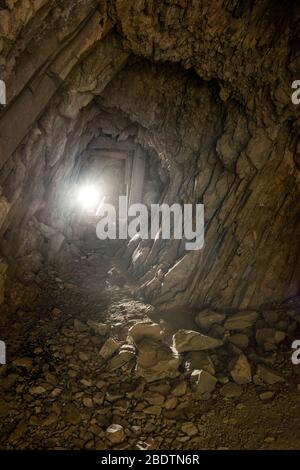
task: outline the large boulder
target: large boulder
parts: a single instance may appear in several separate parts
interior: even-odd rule
[[[245,311],[237,313],[231,316],[226,320],[225,325],[224,325],[227,330],[242,330],[251,327],[256,321],[259,315],[258,312],[254,311]]]
[[[113,357],[112,357],[108,363],[107,367],[109,371],[113,371],[120,368],[125,366],[130,369],[132,364],[133,364],[136,356],[135,350],[133,346],[128,344],[124,344],[120,349],[118,354]]]
[[[190,372],[194,370],[202,370],[202,369],[209,373],[213,375],[215,374],[215,368],[213,363],[210,357],[207,352],[203,351],[190,351],[185,357],[185,369]]]
[[[228,398],[236,398],[240,396],[243,392],[243,391],[242,387],[238,384],[231,382],[229,382],[223,386],[220,390],[220,394],[225,397]]]
[[[258,365],[257,372],[258,377],[265,383],[271,385],[285,381],[283,377],[278,373],[272,369],[266,366],[262,365]]]
[[[217,383],[217,379],[211,374],[203,370],[195,370],[191,375],[191,381],[193,390],[197,393],[200,397],[208,393],[211,393],[215,388]]]
[[[106,435],[107,439],[111,442],[111,444],[117,445],[115,444],[121,444],[125,439],[125,434],[124,430],[122,426],[118,424],[111,424],[106,430]]]
[[[207,331],[211,328],[212,325],[217,324],[222,324],[225,319],[225,315],[221,313],[219,313],[209,309],[205,309],[196,314],[195,318],[195,322],[202,330]]]
[[[111,358],[117,351],[120,348],[121,344],[121,343],[117,341],[113,338],[108,338],[101,348],[99,352],[99,354],[103,359],[107,360]]]
[[[285,339],[286,335],[284,332],[277,330],[273,328],[261,328],[263,329],[258,329],[256,333],[256,340],[259,345],[264,345],[265,349],[268,349],[268,346],[276,345],[283,341]]]
[[[245,355],[239,355],[232,363],[230,369],[230,373],[233,379],[236,383],[241,385],[250,383],[252,379],[251,367]]]
[[[178,369],[181,363],[181,357],[176,354],[170,347],[163,343],[150,338],[143,338],[138,345],[138,354],[136,370],[137,374],[145,378],[149,382],[166,378],[173,378],[179,375]]]
[[[136,344],[144,338],[150,338],[156,341],[161,340],[163,338],[165,331],[161,324],[154,323],[147,321],[142,321],[144,322],[139,322],[134,325],[130,328],[128,333],[132,338]]]
[[[241,333],[237,333],[232,335],[228,338],[230,343],[231,343],[239,348],[243,350],[247,348],[249,344],[249,339],[247,335]]]
[[[180,353],[192,351],[199,351],[212,349],[220,347],[223,345],[223,341],[212,337],[207,336],[195,331],[191,330],[184,330],[182,329],[173,335],[173,345],[176,350]]]

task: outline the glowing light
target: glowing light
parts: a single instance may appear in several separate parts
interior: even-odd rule
[[[81,206],[85,209],[90,211],[91,210],[96,210],[98,205],[100,201],[100,192],[98,188],[92,185],[86,185],[82,187],[81,187],[78,194],[78,201]]]

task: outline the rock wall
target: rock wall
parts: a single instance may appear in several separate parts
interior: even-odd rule
[[[290,132],[290,126],[287,122],[265,125],[233,99],[222,101],[220,90],[190,74],[176,73],[169,66],[165,68],[136,64],[125,69],[108,85],[103,94],[104,105],[119,108],[133,120],[138,120],[147,131],[143,141],[156,151],[167,165],[171,176],[171,183],[164,202],[203,202],[205,206],[206,232],[204,250],[182,254],[182,247],[175,241],[159,249],[154,245],[140,249],[148,253],[145,259],[141,252],[140,258],[146,273],[152,265],[157,266],[145,276],[145,288],[148,295],[160,303],[174,304],[185,303],[240,308],[259,305],[264,302],[279,301],[296,293],[293,277],[299,244],[299,225],[297,220],[299,183],[299,173],[293,161],[295,138]],[[176,258],[181,258],[175,265]]]
[[[163,195],[163,202],[204,203],[206,224],[205,245],[201,252],[186,252],[181,241],[130,242],[126,256],[130,270],[142,280],[142,292],[154,303],[171,306],[178,303],[229,309],[255,307],[265,303],[279,302],[299,292],[299,139],[298,109],[290,101],[291,84],[299,70],[299,5],[292,1],[288,8],[278,2],[267,0],[260,2],[219,1],[215,2],[181,1],[162,2],[126,0],[74,2],[34,1],[3,2],[0,9],[0,32],[1,76],[7,83],[9,105],[0,112],[0,230],[1,240],[0,303],[3,298],[4,280],[7,274],[19,275],[18,282],[32,285],[43,260],[52,261],[64,243],[71,209],[62,203],[70,193],[69,187],[79,170],[87,146],[92,139],[102,134],[123,140],[130,137],[159,159],[169,181]]]

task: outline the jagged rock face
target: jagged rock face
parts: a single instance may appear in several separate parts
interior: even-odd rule
[[[183,244],[177,240],[136,243],[127,255],[129,270],[141,279],[142,290],[152,302],[168,306],[179,303],[222,308],[246,308],[279,301],[298,293],[299,199],[299,170],[297,166],[299,124],[298,109],[290,100],[291,84],[299,70],[299,6],[293,1],[289,8],[276,1],[251,2],[227,1],[215,3],[178,1],[165,2],[117,0],[109,2],[73,1],[1,2],[0,27],[1,78],[6,81],[8,106],[0,113],[0,217],[1,249],[0,298],[1,302],[7,263],[23,283],[25,271],[36,273],[43,259],[53,261],[68,239],[72,238],[71,208],[62,203],[70,193],[70,183],[85,162],[87,146],[96,138],[107,136],[124,141],[131,140],[160,161],[164,190],[161,202],[204,202],[206,223],[205,246],[200,252],[185,252]]]

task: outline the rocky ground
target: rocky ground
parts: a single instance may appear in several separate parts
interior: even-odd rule
[[[123,274],[121,269],[106,259],[95,254],[80,256],[59,270],[49,269],[38,277],[43,290],[43,297],[39,307],[32,312],[19,310],[14,317],[8,317],[1,327],[1,338],[6,341],[8,352],[8,365],[0,367],[0,449],[190,449],[300,449],[300,444],[300,369],[291,363],[291,341],[296,338],[300,318],[296,304],[261,312],[248,311],[228,316],[221,312],[204,311],[192,312],[181,308],[169,313],[159,311],[133,296],[134,284]]]

